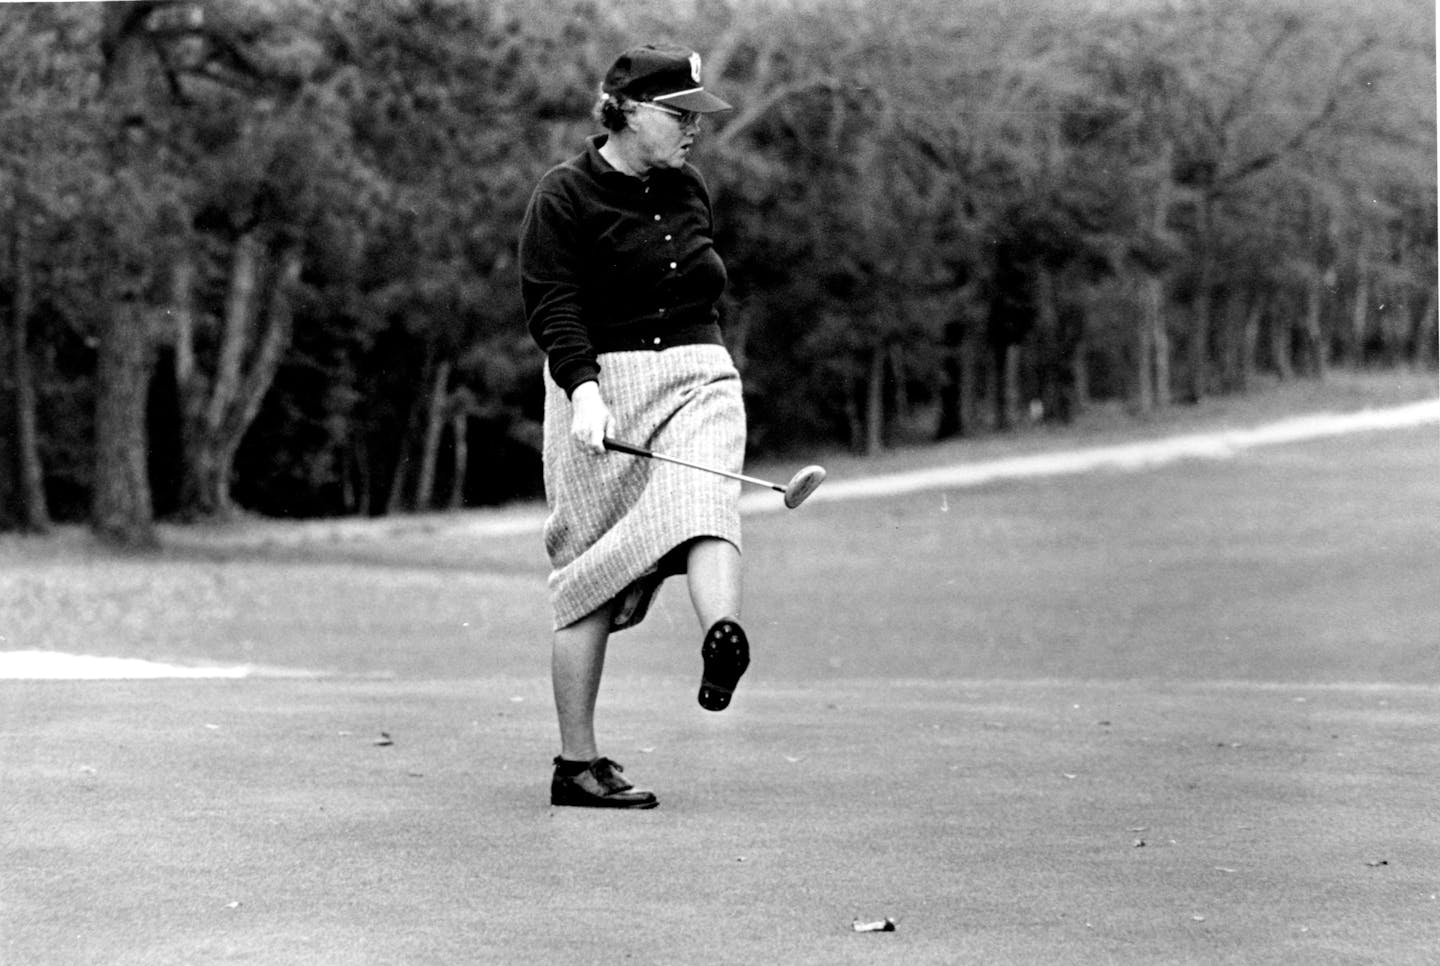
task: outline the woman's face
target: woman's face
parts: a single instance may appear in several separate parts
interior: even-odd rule
[[[699,132],[700,115],[644,102],[636,102],[627,119],[627,126],[634,136],[635,160],[644,171],[660,168],[679,168],[685,163]]]

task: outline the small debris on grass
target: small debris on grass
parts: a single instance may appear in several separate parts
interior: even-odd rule
[[[1133,841],[1133,847],[1138,848],[1142,848],[1146,846],[1145,839],[1138,838]]]
[[[233,901],[226,904],[225,908],[233,910],[238,908],[243,904],[238,901]]]
[[[215,731],[220,730],[220,725],[211,723],[206,723],[204,726],[205,729]]]
[[[1380,867],[1388,865],[1388,860],[1382,859],[1370,860],[1364,864],[1368,867]]]
[[[888,917],[882,920],[865,922],[857,919],[852,922],[852,930],[856,932],[894,932],[896,928],[895,921]]]
[[[640,753],[649,754],[655,752],[655,746],[648,746],[646,747],[640,747],[637,749]]]
[[[522,696],[512,696],[509,700],[513,703],[523,703],[526,699]]]
[[[1063,777],[1068,780],[1072,780],[1077,779],[1078,775],[1074,773],[1063,773]]]
[[[1237,869],[1228,867],[1220,866],[1213,867],[1215,871],[1219,871],[1225,873],[1234,873],[1238,871]]]
[[[803,760],[803,757],[798,757],[794,756],[786,755],[785,760],[790,763],[797,763]]]
[[[1206,917],[1201,915],[1192,915],[1191,920],[1197,922],[1202,922],[1206,921]]]
[[[382,731],[377,739],[373,743],[374,746],[381,747],[393,746],[394,742],[391,736],[388,732]]]

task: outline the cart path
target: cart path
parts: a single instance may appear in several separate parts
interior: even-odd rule
[[[1251,449],[1354,433],[1409,428],[1440,422],[1440,400],[1428,400],[1407,405],[1345,414],[1315,414],[1291,418],[1253,428],[1203,432],[1130,443],[1089,447],[829,482],[814,493],[806,503],[885,497],[918,492],[973,487],[998,481],[1027,479],[1102,471],[1137,471],[1190,459],[1227,459]],[[746,512],[766,512],[780,508],[780,502],[763,494],[751,494],[741,503]]]

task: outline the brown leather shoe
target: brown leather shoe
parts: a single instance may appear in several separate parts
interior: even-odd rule
[[[624,768],[608,758],[601,757],[590,763],[586,769],[574,775],[561,775],[562,758],[554,759],[556,767],[551,788],[551,805],[628,809],[649,809],[658,806],[658,800],[651,791],[636,788],[620,775]]]

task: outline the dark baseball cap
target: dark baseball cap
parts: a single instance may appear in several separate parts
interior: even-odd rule
[[[706,113],[730,110],[731,105],[704,90],[701,84],[701,59],[699,54],[685,47],[665,45],[645,45],[628,50],[620,56],[606,74],[602,88],[606,94],[622,94],[635,100],[648,101],[698,113]]]

